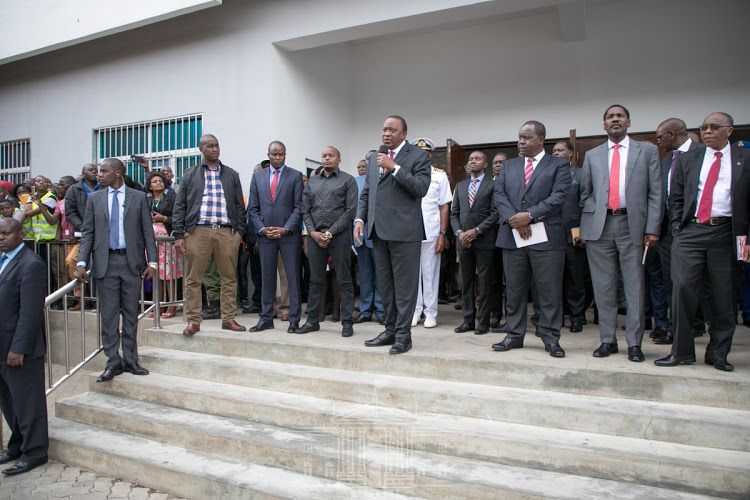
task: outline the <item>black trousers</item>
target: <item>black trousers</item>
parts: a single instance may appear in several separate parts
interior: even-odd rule
[[[11,431],[11,435],[8,441],[7,453],[11,455],[21,454],[21,460],[34,462],[46,458],[49,444],[44,372],[44,357],[32,358],[25,357],[23,366],[9,366],[4,363],[0,365],[0,406]]]
[[[564,297],[571,321],[576,320],[583,320],[586,307],[586,289],[585,285],[586,265],[586,253],[585,249],[571,244],[567,244],[565,252],[565,266],[563,283]]]
[[[312,324],[320,322],[320,304],[324,280],[326,279],[326,268],[329,256],[339,286],[341,301],[341,318],[342,324],[353,324],[352,315],[354,307],[354,290],[351,275],[351,252],[352,241],[350,233],[346,232],[335,235],[326,248],[322,248],[309,236],[307,243],[307,250],[310,272],[310,280],[307,305],[307,310],[309,314],[308,322]]]
[[[458,253],[462,284],[462,311],[465,323],[473,323],[488,328],[490,321],[490,293],[493,276],[492,267],[494,260],[494,249],[478,249],[473,246],[468,248],[459,245]],[[478,279],[478,307],[475,308],[474,291],[475,275]]]
[[[672,302],[675,339],[672,348],[672,354],[676,356],[695,355],[695,350],[692,327],[701,293],[701,284],[706,274],[711,288],[710,308],[712,313],[710,335],[710,340],[706,352],[706,358],[714,360],[726,360],[729,353],[735,328],[734,307],[734,286],[738,264],[735,248],[735,243],[731,224],[712,226],[690,223],[674,238],[671,255],[671,273],[673,289]]]

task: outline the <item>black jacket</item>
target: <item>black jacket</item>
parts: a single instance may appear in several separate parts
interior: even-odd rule
[[[153,194],[149,192],[147,195],[147,200],[150,206],[151,212],[166,216],[167,220],[164,224],[168,234],[171,234],[173,229],[172,224],[174,207],[176,198],[176,194],[170,194],[164,193],[157,207],[153,205]]]
[[[71,224],[75,231],[82,231],[87,201],[86,191],[83,184],[86,181],[82,180],[80,182],[71,186],[68,190],[65,197],[65,213],[67,221]]]
[[[192,167],[184,173],[175,203],[172,221],[173,234],[176,239],[182,239],[185,233],[192,233],[197,223],[204,191],[204,184],[203,163]],[[246,232],[246,211],[242,193],[242,187],[238,173],[229,167],[220,162],[220,178],[223,189],[227,212],[233,231],[238,231],[242,237]]]

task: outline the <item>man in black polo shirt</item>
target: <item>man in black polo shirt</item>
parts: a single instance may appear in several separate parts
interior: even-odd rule
[[[310,285],[308,298],[309,317],[305,325],[295,331],[300,334],[320,330],[318,316],[322,286],[325,277],[328,258],[332,259],[331,265],[335,271],[340,290],[341,300],[342,336],[347,337],[353,335],[352,316],[354,304],[354,293],[351,275],[352,222],[355,216],[358,193],[356,182],[353,176],[339,170],[341,160],[340,153],[336,148],[330,146],[324,149],[322,156],[323,171],[310,178],[303,192],[302,214],[308,234],[307,252],[310,265]]]

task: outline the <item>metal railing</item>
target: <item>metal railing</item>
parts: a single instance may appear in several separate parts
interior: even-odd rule
[[[44,307],[45,330],[47,349],[46,362],[48,395],[72,376],[103,350],[101,339],[101,315],[96,294],[96,280],[88,270],[89,280],[87,284],[83,284],[74,279],[70,281],[70,275],[61,276],[60,269],[65,269],[64,260],[73,246],[70,241],[36,243],[32,241],[25,242],[38,252],[38,245],[47,245],[48,289],[56,282],[69,281],[46,297]],[[147,300],[146,282],[142,283],[140,297],[140,311],[138,322],[153,311],[153,328],[161,330],[161,317],[160,310],[162,306],[181,306],[184,300],[182,293],[182,273],[184,256],[176,253],[174,249],[174,238],[170,236],[156,236],[157,247],[163,263],[152,281],[152,300]],[[58,304],[62,307],[62,338],[65,373],[58,378],[54,375],[53,360],[57,353],[53,343],[50,325],[51,306]],[[69,327],[71,323],[70,314],[80,314],[80,358],[76,357],[77,363],[71,368],[71,342],[73,338]],[[89,340],[87,349],[86,333],[87,329],[87,320],[92,312],[96,312],[96,347],[92,349],[93,339]],[[80,310],[72,310],[68,303],[76,299],[80,305]],[[55,258],[59,260],[56,269],[50,265]],[[81,287],[80,296],[75,296],[75,289]],[[165,292],[166,300],[162,300],[162,288]],[[63,266],[59,265],[62,256]],[[57,252],[52,250],[58,246]]]

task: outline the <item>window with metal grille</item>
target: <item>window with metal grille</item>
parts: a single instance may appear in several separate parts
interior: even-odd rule
[[[159,169],[167,165],[171,167],[175,176],[175,181],[179,183],[185,170],[200,162],[199,140],[202,134],[202,114],[193,114],[183,116],[121,125],[102,127],[94,130],[94,156],[96,164],[105,158],[117,158],[125,163],[128,175],[137,183],[142,185],[148,172],[138,163],[142,160],[146,162],[150,169]]]
[[[30,175],[31,170],[30,147],[30,139],[21,139],[12,141],[0,142],[0,180],[7,181],[17,184],[21,183],[24,179]]]

